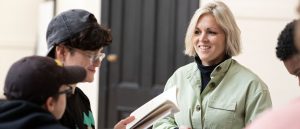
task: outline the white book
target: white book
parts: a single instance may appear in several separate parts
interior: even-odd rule
[[[177,90],[176,86],[173,86],[173,87],[165,91],[159,95],[149,101],[131,113],[130,116],[135,116],[135,120],[127,125],[126,128],[127,129],[144,129],[149,127],[154,124],[154,122],[171,114],[173,114],[180,111],[179,110],[177,103]]]

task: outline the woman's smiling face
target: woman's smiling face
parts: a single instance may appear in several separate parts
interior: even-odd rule
[[[216,64],[220,62],[224,59],[225,55],[225,51],[226,43],[225,44],[226,39],[225,34],[223,30],[216,21],[215,17],[211,14],[208,13],[203,15],[199,18],[197,23],[195,29],[192,40],[194,48],[197,54],[201,60],[204,66],[208,66]]]

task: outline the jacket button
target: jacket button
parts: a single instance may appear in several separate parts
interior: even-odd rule
[[[215,88],[216,84],[213,82],[210,84],[212,88]]]
[[[219,65],[217,68],[216,68],[217,73],[218,72],[222,69]]]
[[[200,111],[201,110],[201,106],[199,105],[196,106],[196,111]]]

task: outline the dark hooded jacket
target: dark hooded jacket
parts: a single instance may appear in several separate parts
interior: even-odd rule
[[[24,101],[17,100],[9,101],[4,100],[0,101],[0,129],[67,129],[67,128],[59,124],[59,123],[52,114],[38,105]]]

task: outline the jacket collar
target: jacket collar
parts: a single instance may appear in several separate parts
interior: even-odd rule
[[[234,60],[235,59],[229,58],[228,58],[217,66],[216,66],[214,70],[212,71],[211,76],[212,77],[218,76],[218,74],[223,73],[223,74],[227,72],[231,64]],[[201,75],[197,76],[199,72],[198,66],[197,66],[196,62],[194,62],[190,70],[189,68],[187,71],[186,78],[190,79],[194,78],[195,79],[196,77],[196,80],[199,80],[197,79],[201,77],[199,76]]]
[[[200,96],[200,91],[199,87],[201,83],[201,77],[199,73],[200,72],[196,63],[194,61],[193,64],[192,63],[191,68],[186,71],[186,78],[188,79],[198,98],[202,98]],[[217,81],[215,82],[219,83],[225,75],[234,60],[231,58],[228,59],[224,61],[220,64],[212,71],[211,76],[212,80]]]

